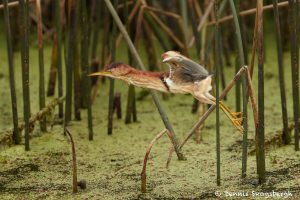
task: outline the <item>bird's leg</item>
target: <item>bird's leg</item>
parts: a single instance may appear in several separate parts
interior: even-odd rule
[[[195,131],[195,140],[197,144],[200,144],[202,140],[202,131],[204,127],[204,123],[200,125]],[[201,117],[204,113],[205,112],[204,105],[203,103],[199,102],[198,111],[198,115],[200,119]]]

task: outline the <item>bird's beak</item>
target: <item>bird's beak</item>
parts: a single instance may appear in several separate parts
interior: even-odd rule
[[[107,76],[113,74],[109,71],[100,71],[102,72],[97,72],[87,75],[90,76]]]

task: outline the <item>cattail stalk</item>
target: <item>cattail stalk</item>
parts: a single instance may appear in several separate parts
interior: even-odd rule
[[[260,183],[264,183],[266,179],[265,176],[265,161],[264,138],[264,61],[263,28],[263,0],[257,0],[257,15],[258,19],[257,24],[258,27],[257,32],[257,42],[256,49],[257,47],[258,65],[258,119],[259,123],[258,124],[258,128],[255,136],[256,140],[256,146],[257,168],[257,172],[259,177],[259,181]]]
[[[82,82],[81,76],[81,72],[82,66],[80,62],[81,60],[81,56],[80,47],[81,41],[79,36],[81,35],[79,34],[77,35],[76,36],[75,52],[74,63],[74,83],[74,116],[76,120],[81,120],[81,113],[80,108],[81,110],[82,97],[86,91],[82,92],[81,85],[82,85],[81,80]],[[81,31],[81,22],[80,24],[81,16],[81,2],[80,0],[77,4],[76,10],[77,16],[78,22],[77,20],[76,26],[77,32],[80,33]]]
[[[87,104],[88,118],[88,123],[89,137],[88,135],[89,140],[93,140],[93,124],[92,119],[91,90],[91,80],[88,76],[89,73],[90,75],[90,69],[88,61],[88,53],[89,55],[88,46],[88,42],[89,38],[88,31],[88,25],[87,8],[86,3],[85,1],[81,1],[81,8],[82,12],[81,17],[81,63],[83,70],[82,78],[82,82],[85,92],[86,90],[85,95],[84,97]]]
[[[17,99],[15,85],[14,65],[14,58],[12,44],[12,39],[10,23],[9,14],[8,4],[7,0],[3,0],[4,6],[4,10],[5,28],[6,34],[7,48],[9,67],[9,75],[10,85],[11,101],[12,105],[13,123],[14,128],[13,131],[13,140],[15,144],[20,144],[21,138],[20,133],[18,127],[18,118],[17,103]]]
[[[238,81],[235,87],[235,97],[236,111],[241,111],[241,83],[242,82]],[[235,73],[237,73],[239,69],[242,62],[240,59],[239,53],[235,59]],[[240,1],[239,0],[235,0],[232,2],[235,8],[235,12],[239,13],[239,5]],[[240,20],[238,16],[237,15],[237,19],[239,24],[239,30],[240,28],[240,24],[239,20]],[[238,49],[238,54],[239,52],[239,43],[237,42],[236,44]],[[235,33],[237,34],[237,30],[238,32],[237,28]],[[231,7],[231,2],[229,2],[230,4]],[[235,26],[236,28],[236,25],[234,21]]]
[[[106,5],[111,13],[118,27],[122,33],[125,40],[126,40],[127,44],[137,63],[139,67],[143,70],[145,70],[145,67],[133,44],[120,19],[114,8],[109,0],[105,0]],[[169,121],[167,116],[162,107],[160,104],[159,100],[156,93],[154,91],[150,91],[154,102],[158,110],[166,128],[170,131],[170,135],[172,136],[172,140],[174,147],[175,151],[177,154],[179,160],[183,160],[185,159],[183,155],[179,149],[178,142],[175,136],[174,131]]]
[[[113,109],[114,91],[114,83],[115,83],[114,79],[110,78],[109,79],[109,100],[108,105],[109,109],[108,110],[108,127],[107,131],[108,135],[110,135],[112,134],[113,126]],[[116,24],[113,20],[112,22],[112,31],[110,43],[111,59],[112,63],[113,62],[115,61],[116,45],[115,47],[116,29]],[[118,0],[114,0],[113,3],[115,4],[112,6],[116,8],[118,4]]]
[[[277,49],[278,61],[278,65],[279,81],[281,100],[282,117],[283,127],[283,132],[282,137],[284,145],[285,144],[289,144],[291,139],[290,134],[288,130],[288,121],[287,108],[286,101],[285,84],[284,75],[283,56],[282,43],[281,30],[278,7],[278,2],[277,0],[273,0],[274,13],[274,17],[276,28],[275,26],[276,38]]]
[[[44,60],[43,45],[43,41],[42,22],[41,8],[41,4],[40,0],[37,0],[36,3],[36,10],[38,21],[37,25],[38,39],[39,59],[39,98],[40,110],[42,110],[45,106],[45,90],[44,71]],[[46,118],[44,118],[40,121],[40,125],[41,131],[45,132],[46,130]]]
[[[247,101],[248,103],[247,94],[247,85],[246,78],[244,75],[242,78],[243,102],[243,145],[242,164],[242,178],[246,177],[247,161],[247,140],[248,128],[247,109]],[[244,57],[245,59],[244,52],[242,39],[240,25],[239,21],[235,7],[234,1],[233,0],[229,0],[230,5],[232,14],[233,14],[235,27],[235,32],[237,41],[238,51],[239,66],[244,66],[245,64]]]
[[[103,9],[103,14],[104,12],[103,20],[107,23],[104,23],[103,32],[101,40],[102,40],[101,42],[102,46],[101,51],[101,59],[100,66],[104,67],[107,63],[107,59],[109,56],[109,42],[110,24],[111,24],[110,20],[110,16],[104,6]]]
[[[22,71],[22,75],[23,97],[24,116],[25,128],[25,150],[28,151],[30,150],[29,143],[29,135],[30,131],[29,120],[31,111],[30,106],[30,101],[29,80],[29,48],[28,25],[29,18],[28,17],[28,1],[23,0],[19,0],[20,8],[20,29],[22,34],[21,39],[21,49]]]
[[[67,40],[68,38],[67,47],[67,51],[66,80],[66,94],[65,111],[64,126],[67,126],[71,119],[72,111],[72,92],[73,86],[72,88],[73,68],[75,63],[74,61],[75,57],[74,56],[75,52],[76,38],[77,27],[76,29],[77,19],[77,8],[76,10],[77,5],[77,1],[75,0],[70,0],[69,3],[69,8],[68,31],[68,35]]]
[[[92,60],[96,59],[97,55],[97,49],[99,41],[100,28],[101,28],[100,24],[101,20],[101,6],[97,5],[97,4],[101,3],[96,1],[92,3],[94,3],[95,8],[91,8],[94,10],[95,20],[91,29],[92,31],[92,35],[91,39],[92,43],[91,44],[91,60]]]
[[[56,79],[57,75],[57,35],[58,34],[54,33],[53,38],[53,42],[51,54],[51,60],[49,76],[48,85],[47,94],[48,98],[50,96],[54,96],[55,92]]]
[[[81,114],[80,110],[81,106],[81,99],[82,93],[81,88],[80,63],[80,54],[81,52],[79,50],[80,38],[78,37],[76,37],[76,42],[74,52],[75,50],[74,65],[73,67],[74,71],[73,75],[74,77],[74,116],[76,120],[81,120]],[[80,19],[80,15],[79,12],[77,17]],[[78,27],[77,29],[79,33],[80,28]]]
[[[219,36],[218,43],[220,51],[220,74],[221,82],[222,90],[224,90],[226,86],[226,82],[224,69],[223,54],[224,56],[223,45],[222,33],[220,29],[219,31],[218,38]],[[227,98],[225,95],[224,100],[228,99]]]
[[[219,17],[218,12],[218,0],[215,0],[214,6],[216,21],[217,22],[215,26],[215,43],[214,41],[215,47],[215,71],[216,75],[215,80],[216,102],[216,150],[217,170],[217,185],[220,186],[221,182],[221,160],[220,141],[220,122],[219,115],[220,111],[219,102],[219,83],[220,75],[219,77],[220,59],[220,49],[218,44],[219,44],[218,40],[219,38],[218,33],[219,35],[219,26],[218,21]]]
[[[60,1],[54,1],[55,7],[55,24],[57,39],[57,65],[58,83],[58,96],[60,99],[63,95],[63,86],[62,67],[62,32],[61,28],[62,24],[61,19],[61,12]],[[63,116],[63,103],[59,104],[59,118],[62,118]]]
[[[189,13],[191,21],[192,28],[194,39],[195,37],[195,44],[196,56],[197,56],[199,60],[201,60],[200,51],[201,50],[200,45],[200,33],[198,33],[197,29],[196,18],[192,0],[189,0],[188,3]],[[199,101],[196,99],[195,98],[192,107],[192,113],[196,113],[198,111],[199,105]]]
[[[214,38],[214,33],[212,33],[208,35],[208,39],[206,40],[206,44],[207,44],[205,48],[205,50],[204,61],[208,60],[208,56],[210,52],[211,48],[211,45]],[[228,0],[225,0],[221,1],[218,11],[218,15],[221,16],[223,13],[226,7]],[[214,31],[214,29],[211,30]]]
[[[94,27],[93,28],[94,23],[94,19],[96,8],[98,8],[98,6],[96,6],[96,0],[91,0],[90,3],[89,7],[87,7],[87,12],[89,13],[88,22],[88,44],[90,48],[91,45],[92,31]],[[102,14],[104,14],[103,12]]]
[[[297,26],[298,26],[297,22],[298,8],[297,1],[295,0],[289,0],[289,19],[290,29],[291,51],[291,64],[292,78],[293,100],[294,121],[295,125],[294,129],[295,149],[297,152],[299,149],[299,48],[298,39]]]
[[[188,12],[187,8],[187,4],[186,1],[180,1],[180,8],[181,14],[183,21],[182,19],[183,23],[183,26],[184,30],[189,30],[188,29],[188,16],[187,12]],[[187,41],[187,35],[188,35],[187,31],[184,32],[185,41]]]
[[[135,88],[133,85],[129,85],[128,90],[127,104],[126,109],[125,124],[127,124],[131,123],[132,116],[135,120],[134,120],[135,122],[137,118],[136,113],[134,110],[136,111],[135,102]],[[131,36],[131,39],[135,38],[133,30],[131,30],[131,27],[128,20],[128,5],[127,0],[125,0],[124,3],[125,4],[124,9],[125,23],[128,31]],[[130,53],[129,48],[127,52],[128,56],[129,64],[132,65],[133,65],[133,59],[131,54]],[[151,57],[151,53],[150,55],[147,57]],[[147,40],[148,43],[151,41]],[[136,44],[135,45],[136,47]]]

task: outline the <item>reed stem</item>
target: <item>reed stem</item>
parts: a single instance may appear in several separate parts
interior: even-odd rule
[[[68,31],[68,35],[67,40],[68,38],[67,47],[67,60],[66,65],[66,94],[65,111],[64,124],[65,128],[71,120],[72,110],[72,92],[73,86],[72,88],[73,76],[73,69],[75,62],[74,57],[75,53],[76,37],[77,27],[76,29],[77,19],[77,8],[76,10],[77,5],[77,1],[75,0],[70,0],[69,3],[69,8]]]
[[[113,110],[114,92],[114,83],[115,83],[114,79],[110,78],[109,79],[109,100],[108,105],[109,109],[108,110],[108,127],[107,131],[108,135],[110,135],[112,134],[113,126]],[[115,60],[116,48],[115,44],[116,34],[116,22],[114,21],[112,21],[112,28],[110,44],[111,57],[111,61],[114,62]],[[118,4],[118,0],[114,0],[113,3],[113,8],[116,8]]]
[[[285,84],[284,75],[283,56],[282,44],[281,29],[278,7],[278,0],[273,0],[275,26],[276,38],[277,49],[278,63],[279,83],[280,88],[281,104],[282,113],[283,131],[282,137],[284,145],[285,144],[289,144],[291,140],[291,138],[290,134],[288,130],[288,118],[286,101]]]
[[[129,85],[128,90],[127,104],[126,109],[125,124],[127,124],[131,123],[131,119],[133,118],[137,119],[136,112],[134,117],[134,110],[136,110],[135,105],[135,88],[133,85]],[[135,32],[135,35],[133,30],[132,30],[128,20],[128,5],[127,0],[125,0],[124,3],[125,4],[124,15],[126,20],[125,22],[128,33],[129,32],[131,39],[134,39],[136,34]],[[132,55],[130,54],[130,50],[128,49],[127,51],[129,63],[130,65],[134,65]],[[146,49],[152,48],[147,45],[149,47]],[[148,55],[148,57],[151,57],[151,55]],[[148,39],[147,42],[150,42]],[[136,43],[135,46],[137,46]],[[135,119],[134,121],[136,121]],[[141,30],[141,27],[140,28]]]
[[[77,35],[76,37],[76,42],[74,52],[75,50],[74,60],[74,64],[73,68],[74,72],[73,74],[74,78],[74,116],[76,120],[81,120],[81,110],[80,112],[81,106],[81,98],[82,94],[81,87],[81,77],[80,56],[80,49],[79,45],[80,43],[80,39]],[[78,19],[82,18],[81,17],[78,11]],[[77,27],[77,31],[80,32],[80,27]]]
[[[92,3],[94,3],[95,8],[91,8],[94,10],[95,19],[95,23],[94,21],[93,26],[91,29],[93,30],[91,40],[92,41],[91,46],[91,60],[92,60],[96,59],[98,43],[99,39],[99,35],[101,26],[100,27],[101,17],[101,7],[96,3],[101,3],[96,1]]]
[[[185,1],[180,1],[180,8],[183,24],[184,31],[185,30],[188,30],[188,16],[187,11],[188,13],[187,6],[187,2]],[[187,41],[187,35],[188,35],[187,31],[184,32],[185,41]]]
[[[29,20],[28,15],[28,1],[23,0],[19,0],[20,8],[20,29],[22,34],[21,39],[21,49],[22,71],[22,75],[23,97],[23,101],[25,128],[25,151],[29,151],[30,150],[29,143],[29,135],[30,131],[29,120],[31,111],[30,106],[30,101],[29,80],[29,50],[28,23]]]
[[[220,75],[219,77],[220,69],[220,57],[219,38],[219,27],[218,18],[219,20],[218,9],[219,4],[218,0],[215,0],[214,7],[215,14],[216,19],[215,32],[215,43],[214,41],[215,47],[215,75],[216,73],[215,80],[216,102],[216,150],[217,170],[217,185],[220,186],[221,184],[221,160],[220,141],[220,122],[219,115],[220,111],[219,102],[220,101],[219,96],[219,83]]]
[[[13,117],[13,127],[14,125],[13,134],[13,140],[15,144],[20,144],[21,138],[20,133],[18,127],[18,118],[17,103],[17,99],[15,85],[14,65],[14,58],[12,44],[12,39],[10,23],[9,12],[8,6],[8,2],[9,1],[5,0],[3,2],[4,6],[4,10],[5,28],[6,37],[7,45],[8,61],[10,86],[11,100],[12,111]]]
[[[295,127],[294,128],[295,150],[298,151],[299,149],[299,96],[299,49],[297,27],[298,8],[297,1],[293,0],[289,0],[289,19],[290,29],[291,51],[291,64],[292,78],[293,100],[293,110]]]
[[[88,134],[88,136],[89,140],[93,140],[93,125],[91,98],[91,79],[87,76],[91,73],[90,67],[88,62],[89,56],[88,46],[89,46],[88,22],[87,10],[87,6],[85,1],[81,1],[81,8],[82,12],[81,17],[81,63],[83,70],[82,79],[82,83],[84,88],[85,94],[83,98],[85,98],[85,102],[87,103],[88,123],[89,136]]]
[[[57,39],[57,65],[58,83],[58,96],[60,99],[63,95],[63,85],[62,66],[62,32],[61,25],[62,27],[61,16],[61,12],[60,1],[56,1],[54,2],[55,6],[55,24]],[[59,118],[62,118],[63,116],[63,103],[59,104]]]
[[[189,14],[191,20],[191,24],[194,38],[195,38],[195,47],[196,55],[199,60],[201,60],[200,51],[201,50],[200,45],[200,34],[197,30],[196,18],[192,0],[189,0],[188,3],[188,7],[190,11]],[[192,107],[192,113],[196,113],[198,111],[199,105],[199,101],[196,99],[195,98]]]
[[[256,140],[256,145],[257,165],[257,169],[259,181],[260,183],[264,183],[266,181],[265,172],[265,161],[264,138],[264,60],[263,29],[263,0],[257,0],[257,14],[258,18],[257,25],[258,27],[257,32],[257,44],[256,46],[257,50],[258,62],[258,122],[259,122],[257,131],[255,136]]]
[[[55,92],[56,79],[57,75],[57,35],[55,32],[53,36],[53,41],[51,55],[51,60],[49,76],[48,83],[47,96],[54,96]]]
[[[247,141],[248,129],[247,108],[247,101],[248,103],[247,94],[247,85],[246,78],[244,75],[242,78],[243,104],[243,143],[242,164],[242,178],[246,178],[247,162]],[[229,0],[230,5],[232,14],[234,18],[235,30],[236,38],[237,40],[238,52],[239,66],[243,66],[245,65],[243,44],[241,32],[240,25],[236,9],[235,10],[235,5],[233,0]]]
[[[36,0],[36,11],[38,20],[37,29],[38,39],[39,59],[39,98],[40,110],[42,110],[45,106],[45,89],[44,70],[44,61],[43,44],[43,40],[42,23],[41,4],[40,0]],[[46,130],[46,118],[44,118],[40,121],[40,125],[41,131],[45,132]]]

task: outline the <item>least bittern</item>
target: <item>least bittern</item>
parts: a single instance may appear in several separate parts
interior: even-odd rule
[[[122,80],[128,83],[139,87],[157,90],[162,92],[190,94],[202,103],[209,104],[215,104],[217,99],[209,93],[212,88],[211,84],[212,76],[204,67],[192,60],[182,55],[178,52],[173,51],[169,51],[162,54],[163,62],[169,65],[169,71],[163,72],[153,72],[137,70],[127,64],[119,63],[114,63],[110,65],[103,71],[91,74],[91,76],[100,75]],[[241,132],[243,131],[241,113],[232,112],[223,102],[220,102],[220,107],[225,114],[236,128]]]

